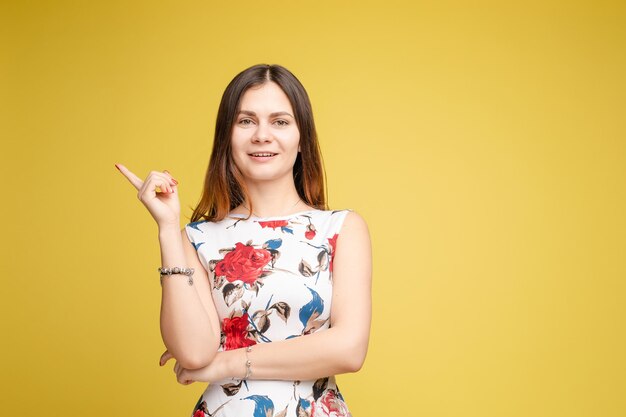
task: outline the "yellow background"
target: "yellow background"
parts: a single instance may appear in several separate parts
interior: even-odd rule
[[[158,323],[160,288],[158,281],[159,251],[156,225],[114,163],[123,163],[143,178],[152,170],[167,169],[180,181],[184,225],[199,197],[210,149],[218,103],[224,88],[236,73],[256,63],[278,63],[295,72],[311,96],[327,171],[331,207],[357,209],[369,222],[374,250],[374,316],[368,360],[360,373],[339,376],[339,384],[354,416],[521,416],[623,416],[626,412],[625,320],[626,198],[626,12],[623,1],[418,2],[388,0],[352,2],[308,1],[239,2],[111,1],[3,1],[0,6],[1,62],[2,285],[0,302],[2,375],[0,398],[1,415],[92,416],[188,416],[204,385],[177,385],[172,371],[156,364],[163,350]]]

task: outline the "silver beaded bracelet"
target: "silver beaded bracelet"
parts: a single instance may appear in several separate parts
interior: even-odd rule
[[[249,360],[248,353],[251,352],[252,348],[251,346],[247,346],[245,351],[246,359],[246,374],[243,379],[243,380],[247,380],[251,375],[252,374],[251,365],[251,361]]]
[[[193,278],[194,268],[182,268],[178,267],[168,268],[159,267],[158,272],[160,273],[160,277],[161,287],[163,284],[163,276],[170,276],[174,274],[180,274],[188,276],[188,283],[190,286],[193,285]]]
[[[248,355],[252,350],[252,346],[248,346],[244,348],[246,359],[245,365],[246,369],[246,373],[244,377],[232,377],[231,379],[234,381],[238,381],[239,383],[243,381],[245,381],[252,375],[251,362]]]

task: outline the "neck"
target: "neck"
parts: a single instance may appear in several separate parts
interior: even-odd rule
[[[254,215],[261,217],[268,217],[286,215],[299,211],[310,209],[302,199],[301,201],[292,178],[286,178],[279,185],[275,181],[269,182],[261,182],[247,183],[248,191]],[[247,213],[250,206],[249,204],[243,204],[232,211],[235,212]]]

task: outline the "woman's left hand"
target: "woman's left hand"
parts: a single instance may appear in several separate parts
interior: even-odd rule
[[[177,360],[173,369],[176,375],[178,382],[183,385],[188,385],[194,382],[208,382],[217,381],[226,378],[224,374],[223,357],[222,352],[217,352],[217,353],[213,361],[207,366],[197,369],[189,369],[183,368]],[[170,352],[167,349],[162,355],[159,362],[160,366],[164,366],[168,360],[174,358]]]

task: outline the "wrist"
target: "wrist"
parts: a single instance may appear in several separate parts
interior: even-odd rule
[[[163,224],[158,224],[158,227],[159,235],[166,234],[171,234],[173,233],[180,234],[180,226],[178,221],[176,222],[170,222]]]
[[[163,227],[159,227],[158,233],[158,237],[161,247],[166,246],[171,247],[171,245],[177,245],[182,244],[181,230],[173,226]]]

